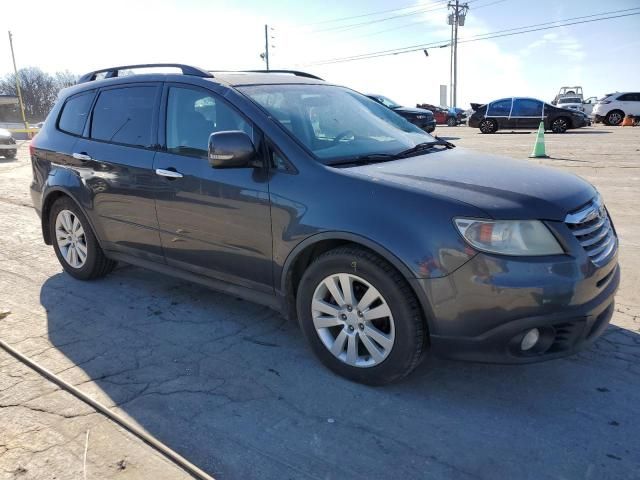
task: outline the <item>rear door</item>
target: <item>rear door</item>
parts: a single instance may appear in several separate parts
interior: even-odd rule
[[[620,103],[620,107],[626,115],[640,115],[640,93],[630,92],[631,93],[626,93],[617,98]]]
[[[511,121],[510,116],[512,105],[512,98],[503,99],[492,102],[488,105],[485,117],[495,119],[498,124],[498,128],[515,128],[515,121]]]
[[[119,251],[157,261],[164,261],[161,249],[155,206],[155,192],[159,183],[152,169],[155,152],[157,124],[157,113],[162,86],[158,83],[136,83],[101,89],[95,102],[88,127],[88,138],[80,138],[73,148],[78,170],[93,195],[93,209],[96,216],[96,227],[106,249]]]
[[[534,129],[538,127],[543,118],[544,102],[535,99],[521,98],[515,98],[513,104],[511,115],[511,119],[515,124],[515,128],[530,129]]]
[[[268,186],[268,171],[265,167],[217,169],[212,168],[207,157],[208,135],[218,131],[241,130],[250,135],[258,149],[261,136],[250,122],[222,98],[210,90],[182,84],[167,84],[164,89],[160,135],[163,151],[157,154],[153,167],[163,175],[172,171],[174,176],[158,176],[163,187],[157,192],[156,205],[164,253],[168,264],[221,280],[268,293],[273,293],[272,270],[272,242],[270,204]]]

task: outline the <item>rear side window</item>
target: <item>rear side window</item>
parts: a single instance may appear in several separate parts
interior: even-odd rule
[[[59,119],[58,126],[60,130],[75,135],[82,135],[88,114],[90,109],[94,94],[95,92],[91,91],[70,98],[65,103]]]
[[[511,116],[516,117],[541,117],[543,109],[543,102],[537,100],[531,99],[515,99],[514,102],[512,111]]]
[[[91,131],[91,137],[95,139],[122,144],[147,147],[151,145],[152,139],[152,126],[157,87],[151,86],[139,86],[107,90],[100,93],[93,112]]]
[[[487,112],[487,116],[509,116],[511,109],[512,99],[502,99],[504,100],[499,100],[490,104]]]
[[[619,96],[617,100],[622,101],[640,101],[640,93],[629,93]]]

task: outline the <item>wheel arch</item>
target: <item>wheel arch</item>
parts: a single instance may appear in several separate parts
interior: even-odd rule
[[[47,191],[42,200],[41,219],[41,223],[42,233],[45,244],[52,245],[52,239],[50,233],[49,218],[52,206],[59,198],[66,197],[73,201],[83,214],[87,220],[91,229],[99,244],[102,248],[100,237],[96,234],[95,228],[90,218],[80,202],[66,189],[64,187],[56,186]]]
[[[353,233],[336,231],[319,233],[307,238],[294,247],[285,260],[279,280],[280,293],[284,299],[283,312],[291,321],[296,319],[296,308],[297,286],[304,272],[314,259],[328,251],[347,244],[367,250],[377,255],[389,263],[405,278],[421,307],[424,324],[427,330],[427,336],[430,329],[429,317],[431,310],[425,295],[416,287],[416,283],[411,281],[415,277],[408,265],[383,246],[365,237]]]

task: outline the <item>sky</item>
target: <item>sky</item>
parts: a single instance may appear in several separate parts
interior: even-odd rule
[[[439,104],[439,84],[449,84],[450,48],[431,47],[427,58],[422,51],[341,63],[321,64],[327,60],[427,43],[447,44],[450,36],[446,5],[442,0],[319,0],[242,0],[156,0],[152,1],[116,0],[30,0],[28,13],[16,15],[2,13],[0,27],[5,39],[0,41],[0,76],[11,72],[12,66],[7,31],[12,30],[18,67],[36,66],[48,72],[67,70],[79,74],[99,68],[137,63],[168,62],[186,63],[209,69],[225,70],[265,68],[259,53],[264,51],[264,24],[268,24],[271,45],[271,68],[304,70],[362,92],[384,94],[399,103],[412,106],[418,103]],[[640,89],[640,15],[492,39],[458,44],[458,106],[468,108],[470,102],[483,103],[506,96],[528,96],[551,101],[561,86],[582,85],[586,97]],[[640,0],[535,0],[468,0],[469,12],[459,33],[460,41],[491,32],[605,12],[640,7]]]

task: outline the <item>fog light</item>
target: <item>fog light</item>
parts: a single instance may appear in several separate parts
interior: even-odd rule
[[[525,351],[529,350],[535,346],[538,341],[540,337],[539,329],[535,328],[528,331],[523,338],[521,342],[521,351]]]

